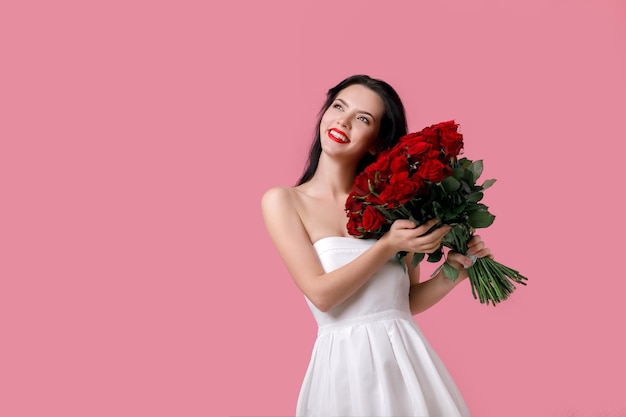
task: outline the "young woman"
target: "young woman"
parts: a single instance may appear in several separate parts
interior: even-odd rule
[[[268,232],[295,283],[303,293],[319,326],[318,335],[298,399],[296,416],[469,416],[469,411],[453,380],[411,317],[437,303],[467,276],[464,266],[472,265],[471,259],[463,254],[449,252],[446,261],[460,272],[459,279],[453,282],[440,273],[428,280],[420,281],[419,265],[412,269],[410,255],[405,258],[405,267],[394,256],[398,251],[430,253],[438,248],[449,227],[444,226],[427,233],[438,221],[433,220],[421,225],[408,220],[397,220],[384,236],[377,240],[353,238],[347,233],[345,203],[356,175],[372,162],[378,152],[394,145],[408,130],[403,104],[394,89],[385,82],[365,75],[355,75],[344,80],[328,91],[304,174],[295,187],[277,187],[269,189],[262,198],[262,211]],[[481,257],[492,255],[477,235],[469,243],[469,253]]]

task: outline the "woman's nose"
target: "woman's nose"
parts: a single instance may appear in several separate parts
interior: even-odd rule
[[[349,120],[347,116],[345,115],[340,115],[337,120],[337,124],[344,127],[349,127]]]

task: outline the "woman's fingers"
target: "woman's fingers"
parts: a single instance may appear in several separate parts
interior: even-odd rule
[[[428,253],[434,252],[441,244],[441,240],[447,231],[437,229],[430,233],[427,232],[438,223],[438,219],[432,219],[418,226],[414,221],[406,219],[400,219],[393,222],[391,229],[392,234],[396,236],[397,242],[402,248],[401,250],[405,250],[413,252]]]
[[[484,243],[478,235],[474,235],[468,243],[468,248],[467,255],[475,255],[479,258],[486,257],[493,259],[493,255],[491,253],[490,249],[486,247]]]
[[[446,225],[432,231],[432,232],[415,237],[415,239],[413,251],[417,252],[426,253],[431,253],[435,251],[441,247],[443,237],[450,231],[451,227]],[[431,225],[431,227],[435,225],[436,221]]]
[[[416,234],[416,238],[424,235],[427,234],[430,229],[436,225],[439,221],[438,219],[432,219],[420,225],[415,229]]]
[[[399,219],[394,221],[391,227],[391,228],[396,230],[405,229],[415,229],[417,225],[416,223],[410,220],[406,219]]]
[[[461,270],[472,265],[473,263],[472,259],[464,255],[453,251],[449,251],[446,261],[448,263],[456,269],[460,271]]]

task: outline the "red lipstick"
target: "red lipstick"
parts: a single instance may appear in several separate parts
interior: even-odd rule
[[[328,137],[332,140],[338,143],[344,144],[350,142],[348,137],[346,133],[336,128],[330,128],[328,132]]]

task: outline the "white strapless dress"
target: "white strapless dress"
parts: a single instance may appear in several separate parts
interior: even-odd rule
[[[362,287],[346,301],[326,313],[320,311],[307,299],[309,305],[319,327],[311,358],[298,399],[296,415],[300,417],[367,416],[381,416],[458,417],[471,415],[454,381],[415,323],[409,309],[409,278],[401,264],[393,257]],[[327,237],[316,242],[314,246],[325,270],[331,271],[350,262],[370,247],[376,241],[344,237]]]

